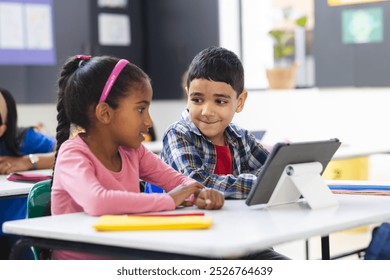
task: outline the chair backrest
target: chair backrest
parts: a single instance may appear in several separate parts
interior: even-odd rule
[[[45,216],[46,214],[47,206],[50,201],[51,193],[51,180],[45,180],[35,184],[31,189],[28,196],[27,201],[27,218],[32,218]]]
[[[366,250],[364,258],[366,260],[390,260],[390,223],[385,222],[380,225],[373,230],[372,234],[372,238]]]
[[[28,195],[27,202],[27,218],[33,218],[40,217],[49,215],[47,210],[51,197],[51,180],[47,180],[41,181],[35,184],[31,189]],[[40,249],[32,246],[32,250],[34,257],[36,260],[49,258],[50,254],[50,250]]]
[[[147,193],[163,193],[164,191],[161,187],[154,185],[148,182],[145,182],[144,188],[144,192]]]

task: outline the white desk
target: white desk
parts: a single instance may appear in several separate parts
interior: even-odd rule
[[[7,175],[0,175],[0,198],[4,197],[27,196],[34,183],[24,182],[20,182],[10,181],[6,179]],[[19,172],[22,173],[27,173],[38,174],[49,175],[53,174],[51,169],[46,169],[44,170],[39,170],[29,171]]]
[[[174,254],[180,254],[192,258],[228,258],[246,255],[274,245],[315,236],[326,236],[333,232],[349,229],[390,220],[390,197],[347,195],[337,195],[340,205],[336,207],[312,210],[303,202],[267,208],[257,207],[253,208],[246,205],[244,200],[228,200],[222,210],[212,211],[206,211],[206,215],[213,217],[214,224],[210,230],[155,231],[96,232],[92,227],[98,218],[81,213],[14,221],[10,221],[3,224],[3,232],[20,235],[29,241],[21,245],[29,246],[38,244],[46,248],[70,248],[88,251],[88,246],[105,245],[110,247],[104,248],[103,252],[108,253],[110,249],[121,249],[123,253],[134,256],[134,249],[136,255],[142,253],[167,253],[172,255],[158,256],[152,254],[153,259],[166,258],[172,258]],[[177,211],[195,210],[191,208]],[[148,255],[142,254],[143,259]],[[55,241],[63,243],[58,245]]]

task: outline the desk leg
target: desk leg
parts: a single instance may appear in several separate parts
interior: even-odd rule
[[[322,260],[330,260],[330,249],[329,240],[329,236],[325,236],[321,237],[321,244]]]
[[[309,239],[306,239],[305,242],[305,252],[306,260],[309,260],[310,256],[309,251],[310,244],[309,243]]]

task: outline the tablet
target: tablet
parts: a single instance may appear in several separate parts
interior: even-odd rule
[[[292,164],[319,162],[322,166],[322,174],[331,159],[341,144],[341,142],[337,139],[330,139],[330,140],[306,142],[286,143],[277,143],[269,155],[257,180],[256,186],[252,188],[246,200],[247,205],[267,204],[286,166]]]

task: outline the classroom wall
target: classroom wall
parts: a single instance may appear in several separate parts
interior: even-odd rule
[[[390,42],[390,30],[388,27],[390,23],[390,1],[377,1],[370,3],[355,5],[345,5],[333,7],[328,6],[327,0],[314,1],[315,7],[315,23],[313,45],[313,52],[315,59],[315,85],[318,87],[338,87],[343,86],[370,87],[374,86],[381,87],[390,86],[388,67],[390,63],[390,56],[388,50]],[[352,12],[356,13],[361,12],[359,21],[355,18],[355,22],[360,22],[360,33],[371,32],[369,24],[372,21],[361,11],[372,11],[372,9],[378,10],[382,12],[383,35],[382,41],[369,43],[363,41],[360,43],[343,43],[343,14]],[[357,30],[358,24],[352,29],[352,24],[347,27],[353,30],[358,34]],[[364,24],[365,20],[370,20],[370,21]]]
[[[55,65],[46,66],[24,65],[0,65],[0,86],[9,89],[14,96],[17,103],[29,104],[54,103],[57,97],[56,90],[56,82],[59,76],[59,72],[63,64],[68,57],[78,54],[103,55],[111,55],[127,59],[139,66],[151,77],[154,89],[154,99],[177,99],[182,98],[181,77],[196,53],[211,45],[219,45],[218,0],[129,0],[126,8],[99,8],[96,0],[53,0],[53,26],[57,61]],[[103,46],[99,44],[98,33],[98,16],[102,13],[117,14],[129,16],[131,42],[129,46]]]
[[[219,45],[219,29],[218,0],[150,0],[146,2],[146,27],[144,31],[146,36],[145,55],[146,62],[144,70],[151,78],[154,91],[154,99],[169,100],[181,99],[183,95],[182,84],[182,75],[188,67],[193,57],[200,51],[207,47]]]
[[[390,143],[390,130],[386,124],[390,118],[390,111],[387,106],[390,102],[390,88],[341,88],[337,89],[317,89],[274,91],[250,91],[243,112],[236,114],[233,121],[238,124],[251,130],[257,130],[261,129],[268,130],[264,140],[270,143],[286,139],[293,141],[316,140],[336,137],[346,144],[375,145]],[[150,108],[150,112],[156,127],[157,137],[161,139],[163,132],[168,125],[180,118],[181,112],[186,108],[186,100],[153,100]],[[19,121],[20,125],[31,125],[41,120],[46,126],[48,132],[55,133],[56,123],[56,110],[54,104],[40,104],[28,105],[23,104],[18,105]]]
[[[250,91],[243,113],[235,114],[234,122],[250,130],[266,130],[267,132],[263,140],[265,144],[272,145],[277,142],[286,140],[297,141],[320,140],[338,137],[344,145],[357,146],[363,149],[379,149],[383,146],[389,147],[390,139],[390,130],[387,124],[390,119],[390,111],[387,106],[390,102],[390,88],[336,88],[331,89],[317,89],[278,91]],[[166,127],[180,118],[181,112],[186,108],[186,100],[154,100],[151,105],[150,112],[154,122],[158,140],[161,140]],[[44,123],[46,132],[54,136],[56,127],[56,109],[54,104],[36,104],[32,105],[18,105],[19,123],[23,126],[28,126],[40,121]],[[375,181],[390,180],[390,154],[377,154],[370,156],[369,178]]]
[[[52,66],[16,65],[0,65],[0,85],[10,91],[13,95],[17,103],[34,104],[51,103],[55,103],[57,98],[56,89],[56,80],[57,82],[60,67],[69,56],[76,54],[87,52],[90,46],[89,31],[90,27],[89,22],[89,1],[71,0],[62,1],[58,0],[53,0],[53,15],[55,30],[55,41],[57,60],[57,64]]]
[[[380,145],[390,143],[390,130],[386,124],[390,118],[390,111],[388,107],[390,100],[390,88],[330,88],[328,89],[317,89],[250,92],[242,113],[236,114],[235,122],[249,129],[265,129],[267,133],[264,140],[272,142],[288,139],[292,141],[318,140],[338,137],[343,143],[351,145]]]
[[[45,132],[55,137],[57,123],[56,116],[57,118],[56,104],[17,104],[18,118],[18,122],[20,126],[31,126],[41,121],[44,125]],[[181,113],[186,107],[186,101],[184,100],[153,100],[150,110],[150,113],[155,125],[154,125],[158,139],[161,139],[165,129],[168,125],[180,118]]]

